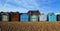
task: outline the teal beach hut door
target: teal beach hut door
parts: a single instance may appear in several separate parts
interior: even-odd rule
[[[49,14],[48,15],[48,21],[55,22],[57,19],[55,14],[53,13]]]

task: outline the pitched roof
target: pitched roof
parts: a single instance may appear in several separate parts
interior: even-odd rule
[[[32,10],[28,11],[28,14],[38,14],[39,15],[40,14],[39,10],[33,11],[34,10],[30,11]]]

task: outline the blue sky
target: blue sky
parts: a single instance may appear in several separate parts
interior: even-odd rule
[[[17,12],[25,13],[29,11],[30,10],[38,10],[42,13],[45,13],[46,14],[50,12],[59,13],[60,11],[60,0],[0,0],[0,11],[8,12],[13,11],[14,12],[19,11]]]

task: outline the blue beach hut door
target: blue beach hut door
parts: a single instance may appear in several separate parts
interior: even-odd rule
[[[28,22],[28,14],[21,14],[20,19],[21,22]]]

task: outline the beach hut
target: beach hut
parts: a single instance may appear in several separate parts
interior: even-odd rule
[[[60,21],[60,14],[57,14],[57,21]]]
[[[0,25],[0,31],[2,31],[2,27]]]
[[[48,15],[43,14],[39,15],[39,21],[47,21],[47,16]]]
[[[38,22],[39,21],[39,17],[40,13],[39,10],[34,11],[32,10],[33,11],[28,11],[29,19],[29,21],[34,22]]]
[[[0,21],[2,21],[2,16],[0,11]]]
[[[20,16],[20,22],[28,22],[28,14],[26,13],[21,13]]]
[[[1,18],[2,16],[1,20],[4,21],[9,21],[9,13],[7,12],[1,12]]]
[[[47,18],[49,22],[53,22],[57,21],[57,16],[53,13],[49,13],[47,17]]]
[[[19,12],[10,12],[10,18],[11,16],[10,20],[13,22],[18,22],[20,20],[19,17]]]

